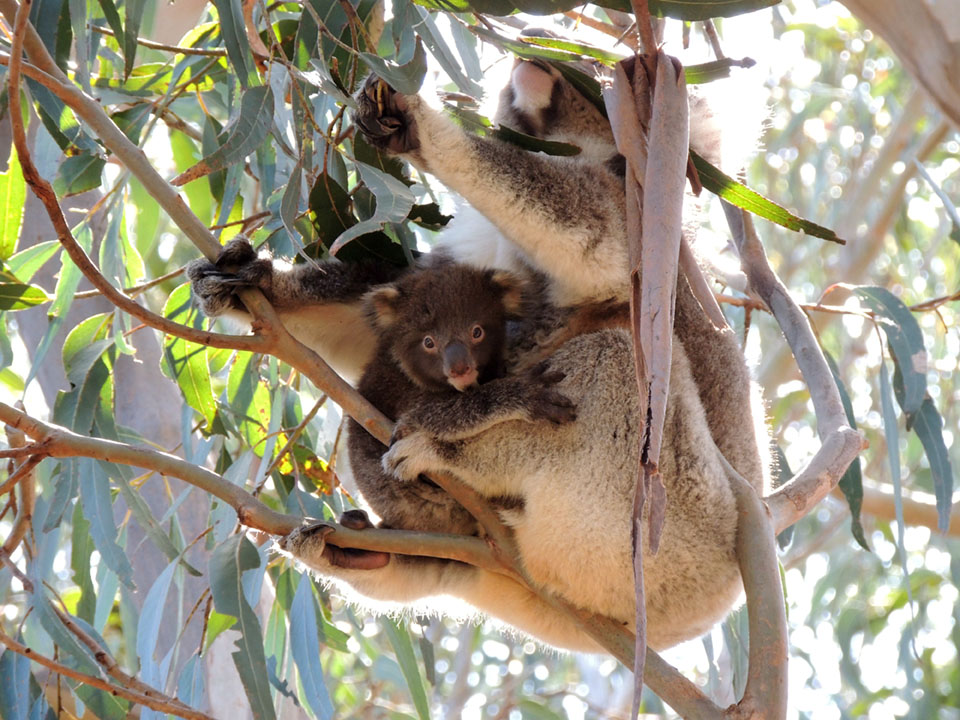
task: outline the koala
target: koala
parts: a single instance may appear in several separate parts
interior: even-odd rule
[[[426,472],[452,472],[488,498],[517,497],[505,518],[515,531],[521,559],[534,582],[583,609],[612,617],[634,628],[630,517],[644,418],[639,416],[631,345],[622,312],[629,288],[622,163],[604,115],[550,66],[519,60],[501,97],[496,121],[548,139],[580,145],[581,154],[565,158],[532,153],[489,137],[471,136],[419,96],[398,94],[377,77],[370,77],[359,95],[355,123],[368,140],[431,174],[467,201],[441,240],[439,252],[466,264],[531,274],[543,285],[545,301],[533,308],[537,332],[508,335],[507,366],[521,368],[548,359],[550,372],[564,375],[554,388],[576,405],[576,419],[566,424],[532,423],[497,414],[465,432],[418,423],[413,412],[402,434],[383,457],[384,470],[406,484]],[[649,644],[660,650],[704,632],[727,613],[742,589],[734,549],[738,514],[720,454],[762,494],[767,486],[770,462],[762,408],[734,334],[712,326],[682,276],[678,282],[671,379],[660,466],[667,493],[666,517],[658,555],[644,557]],[[571,650],[602,650],[566,617],[509,577],[455,562],[389,563],[371,568],[337,566],[323,528],[308,525],[280,541],[286,551],[349,594],[378,602],[431,608],[436,596],[451,595],[547,644]],[[351,295],[334,297],[310,290],[288,310],[325,322],[315,309],[357,305]],[[564,332],[564,323],[577,316],[571,308],[595,307],[610,303],[606,329],[586,324],[583,332]],[[709,122],[691,132],[701,154],[714,161],[720,154]],[[284,285],[287,270],[274,264],[272,285]],[[710,115],[692,111],[693,121]]]
[[[546,420],[557,424],[571,421],[576,416],[569,400],[550,387],[563,378],[541,366],[526,372],[505,377],[504,345],[508,318],[522,309],[524,284],[517,276],[502,271],[482,270],[455,263],[437,263],[405,274],[396,282],[373,289],[364,296],[365,308],[379,338],[375,354],[357,386],[361,394],[389,417],[399,419],[394,437],[402,437],[407,428],[430,428],[441,433],[472,435],[490,424],[512,420],[527,422]],[[381,469],[381,458],[387,449],[352,419],[348,426],[348,452],[355,479],[367,504],[382,518],[381,527],[461,534],[479,534],[476,520],[448,494],[424,477],[401,483]],[[390,560],[388,554],[331,550],[333,564],[367,567]],[[370,526],[363,512],[351,511],[340,519],[353,528]],[[494,504],[510,505],[511,497],[495,498]]]

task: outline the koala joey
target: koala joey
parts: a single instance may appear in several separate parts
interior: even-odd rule
[[[468,201],[440,242],[440,253],[465,264],[531,273],[542,283],[548,300],[534,310],[553,317],[555,343],[530,342],[531,333],[508,339],[507,354],[514,368],[537,363],[546,346],[550,371],[565,376],[553,388],[575,404],[577,420],[566,424],[534,423],[495,413],[474,427],[451,434],[409,415],[402,434],[383,458],[385,469],[406,484],[431,471],[451,471],[488,498],[516,498],[503,515],[514,529],[522,561],[533,580],[577,606],[616,618],[632,629],[634,617],[630,517],[643,418],[639,416],[629,333],[618,329],[563,334],[572,305],[625,299],[629,285],[621,161],[604,115],[554,70],[535,62],[519,61],[500,99],[497,120],[543,138],[573,143],[584,149],[577,157],[558,157],[529,152],[492,138],[472,136],[418,96],[400,95],[372,76],[359,94],[356,124],[369,140],[430,173]],[[713,328],[682,277],[678,285],[671,381],[660,468],[667,491],[666,519],[658,555],[644,557],[649,645],[659,650],[703,633],[728,612],[741,588],[734,547],[738,515],[720,453],[760,492],[765,488],[769,462],[763,412],[733,333]],[[281,547],[356,598],[430,609],[436,596],[450,595],[555,647],[596,652],[600,648],[563,615],[509,577],[454,562],[338,564],[322,528],[304,527],[283,539]],[[327,310],[334,319],[362,312],[358,292],[328,292],[332,283],[309,266],[288,267],[263,260],[265,272],[247,280],[281,298],[281,316],[291,329],[326,358],[338,349],[325,346],[336,333],[325,327]],[[203,308],[221,312],[227,303],[206,300],[223,292],[218,268],[200,262],[189,271]],[[697,150],[709,158],[717,158],[716,132],[694,129],[694,136],[709,141]],[[323,266],[327,274],[349,276],[337,286],[353,288],[353,271],[333,262]],[[364,349],[347,360],[370,358],[377,341],[371,332]],[[710,114],[691,112],[694,122]]]
[[[504,377],[504,345],[508,318],[522,309],[524,284],[519,277],[503,271],[481,270],[460,264],[438,263],[407,273],[394,283],[371,290],[364,298],[365,308],[379,338],[374,359],[364,371],[357,389],[387,416],[398,419],[395,438],[401,438],[407,427],[426,428],[449,436],[474,434],[490,424],[508,420],[568,422],[576,417],[570,401],[551,387],[563,377],[542,367]],[[367,504],[382,518],[381,527],[476,535],[479,530],[474,518],[439,487],[423,477],[401,483],[381,469],[381,459],[387,449],[352,419],[348,431],[349,457],[355,480]],[[331,548],[327,548],[331,562],[342,566],[367,568],[389,561],[389,555]],[[362,511],[351,511],[341,520],[352,527],[370,526]],[[494,505],[510,505],[512,497],[494,498]],[[413,562],[409,557],[397,562]]]

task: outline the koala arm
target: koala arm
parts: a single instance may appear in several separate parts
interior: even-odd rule
[[[392,281],[401,271],[393,267],[371,264],[334,262],[292,264],[274,259],[268,254],[258,254],[246,238],[237,238],[228,243],[215,263],[199,259],[186,266],[195,301],[209,318],[223,316],[248,324],[250,319],[236,292],[245,286],[260,289],[277,311],[284,325],[293,336],[318,353],[341,374],[355,382],[372,355],[376,339],[364,316],[361,298],[372,286]]]
[[[372,143],[402,156],[419,169],[432,174],[462,196],[528,256],[534,266],[548,274],[554,281],[555,299],[564,304],[625,293],[628,283],[622,180],[601,167],[572,158],[533,153],[499,140],[469,135],[442,112],[429,107],[421,97],[397,94],[373,76],[358,97],[357,124]]]
[[[318,526],[309,526],[296,530],[280,541],[281,548],[326,579],[331,580],[343,591],[363,605],[364,599],[392,603],[425,605],[421,601],[445,595],[461,599],[477,609],[550,645],[574,651],[599,652],[605,651],[575,626],[571,620],[528,589],[508,577],[454,561],[393,555],[385,566],[374,569],[343,568],[332,564],[325,550],[324,534],[317,531]]]
[[[556,424],[571,422],[576,416],[573,402],[552,387],[564,377],[563,373],[547,371],[545,362],[525,374],[496,379],[462,393],[446,396],[441,399],[427,396],[400,417],[394,436],[394,441],[415,430],[423,430],[439,440],[450,442],[479,434],[500,423],[512,421],[531,422],[544,419]]]

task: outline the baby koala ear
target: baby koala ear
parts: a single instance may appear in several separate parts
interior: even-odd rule
[[[385,285],[374,289],[364,295],[363,300],[364,310],[370,322],[375,328],[384,329],[389,328],[397,319],[399,301],[401,294],[398,288],[393,285]]]
[[[508,271],[493,271],[490,275],[490,281],[501,293],[501,297],[504,308],[509,315],[520,315],[522,310],[525,281],[519,276]]]

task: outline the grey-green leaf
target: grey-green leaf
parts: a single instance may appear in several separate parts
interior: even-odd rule
[[[412,95],[418,93],[427,69],[427,63],[426,52],[419,36],[416,41],[413,55],[408,62],[400,63],[384,59],[370,53],[360,53],[363,58],[377,75],[387,81],[389,85],[400,93]]]
[[[945,534],[949,527],[954,483],[952,465],[946,444],[943,437],[943,421],[931,398],[926,396],[914,418],[913,429],[920,439],[928,459],[933,479],[938,515],[938,529]]]
[[[861,521],[861,510],[863,495],[862,475],[859,456],[850,465],[839,481],[838,486],[843,493],[851,512],[851,532],[858,543],[866,550],[870,550],[866,540]],[[852,428],[856,429],[857,425],[853,412],[852,404],[845,386],[839,375],[838,369],[834,360],[830,354],[823,351],[838,389],[847,419]]]
[[[124,549],[119,546],[116,541],[118,530],[114,519],[108,479],[99,464],[91,458],[81,458],[77,460],[78,465],[80,496],[85,516],[90,523],[90,533],[102,558],[128,588],[135,589],[132,566]]]
[[[420,720],[429,720],[430,714],[424,684],[406,625],[402,626],[389,617],[385,617],[380,620],[381,626],[385,631],[395,652],[397,660],[411,693]]]
[[[903,393],[901,405],[905,413],[911,415],[919,410],[926,393],[926,377],[927,357],[922,334],[919,325],[911,312],[902,301],[885,288],[872,286],[851,287],[854,293],[876,314],[879,323],[887,338],[890,349],[895,358],[903,380]]]
[[[289,617],[290,626],[298,629],[290,633],[291,649],[296,664],[306,700],[315,715],[323,720],[328,720],[333,717],[334,709],[324,682],[323,671],[320,661],[320,650],[316,603],[313,596],[312,583],[308,574],[302,574],[290,608]]]
[[[243,95],[238,115],[227,137],[220,146],[195,165],[182,173],[172,180],[172,184],[180,186],[211,173],[241,162],[248,156],[255,152],[267,136],[273,123],[274,109],[274,97],[270,86],[260,86],[248,89]]]
[[[260,567],[260,556],[253,544],[243,535],[235,535],[228,538],[213,551],[210,561],[211,592],[217,612],[237,617],[235,628],[240,634],[236,641],[236,650],[232,656],[248,698],[253,716],[257,720],[275,720],[270,690],[261,627],[256,615],[244,596],[242,577],[245,571]]]

